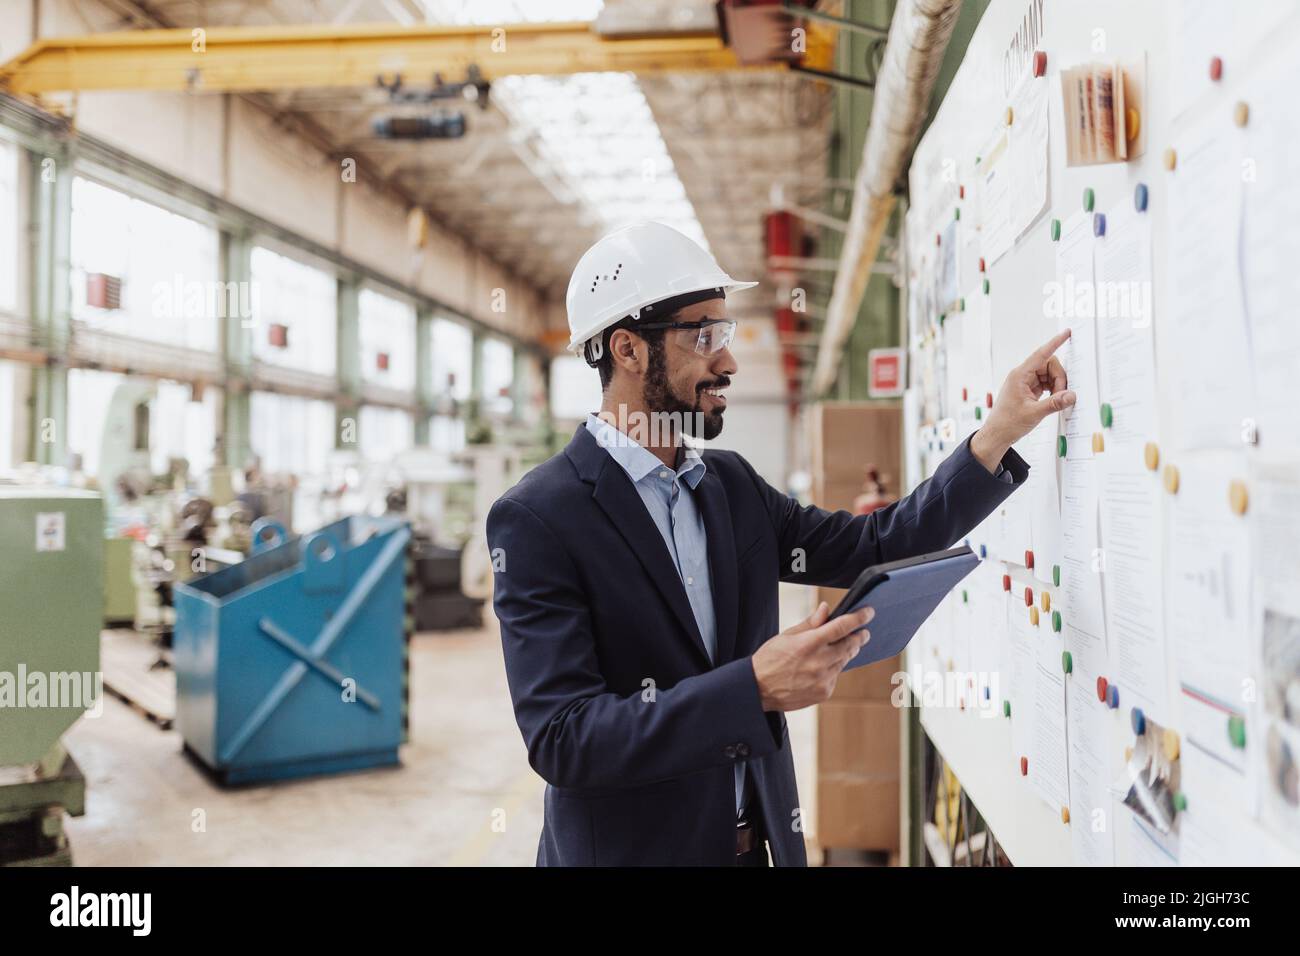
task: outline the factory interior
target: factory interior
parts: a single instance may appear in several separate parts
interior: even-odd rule
[[[607,527],[565,535],[505,521],[548,499],[537,490],[601,427],[602,376],[625,360],[616,322],[658,300],[727,312],[688,329],[697,354],[726,372],[725,430],[686,441],[682,462],[707,463],[695,502],[741,457],[753,482],[792,514],[872,515],[959,459],[1003,410],[998,384],[1058,328],[1035,317],[1061,224],[1082,190],[1094,241],[1092,201],[1160,210],[1168,103],[1162,85],[1176,3],[1134,14],[1144,79],[1108,130],[1132,155],[1076,165],[1058,124],[1069,63],[1087,57],[1087,14],[1037,0],[0,0],[0,864],[93,867],[401,866],[500,867],[639,859],[600,827],[624,827],[652,862],[730,862],[730,832],[718,852],[653,848],[669,810],[635,810],[705,778],[638,768],[607,736],[667,731],[674,689],[649,686],[633,723],[536,731],[537,705],[581,678],[520,670],[577,637],[543,632],[574,580],[532,599],[516,568],[562,537],[585,589],[591,566],[639,570],[630,553],[607,547]],[[791,769],[789,837],[764,807],[771,864],[874,868],[1137,862],[1164,854],[1246,845],[1206,824],[1178,789],[1179,685],[1168,653],[1171,715],[1137,696],[1115,649],[1096,685],[1072,627],[1070,487],[1065,476],[1043,523],[992,503],[924,551],[960,546],[984,560],[901,656],[843,672],[816,705],[759,709]],[[632,259],[588,267],[601,244],[661,228],[710,278],[642,299],[583,329],[583,298],[644,280]],[[798,567],[737,600],[750,637],[777,635],[838,604],[857,572],[801,576]],[[966,635],[1021,626],[1020,588],[1038,638],[1068,642],[1088,679],[1085,729],[1059,647],[1025,669]],[[606,628],[579,656],[611,683],[574,712],[637,697],[640,659]],[[1009,693],[971,686],[922,710],[917,668],[971,672],[1008,661]],[[720,623],[735,627],[718,582],[756,573],[751,528],[736,528],[738,561],[714,550],[718,519],[701,504]],[[736,768],[737,860],[754,852],[741,834],[741,804],[776,773],[738,732],[724,749]],[[1066,476],[1086,443],[1054,418],[1015,448]],[[1162,768],[1159,811],[1143,810],[1116,785],[1135,752]],[[625,617],[630,641],[660,612],[707,631],[682,588]],[[1025,479],[1014,449],[980,477],[1002,498]],[[1230,126],[1217,65],[1190,104]],[[1089,792],[1124,821],[1099,839],[1080,824]],[[734,673],[706,639],[692,659],[699,683]],[[1294,793],[1281,786],[1272,832],[1300,833]],[[1230,763],[1246,751],[1240,716],[1214,739]],[[611,597],[590,593],[573,620],[606,621]],[[594,850],[571,823],[578,802],[592,808]],[[682,541],[675,496],[664,536],[674,562]],[[1112,459],[1129,438],[1100,411]],[[1005,154],[1015,185],[982,171]],[[987,125],[1010,139],[977,157]],[[1105,0],[1100,21],[1122,23],[1125,4]],[[1095,775],[1074,748],[1098,740]],[[1160,375],[1173,340],[1160,326]],[[720,775],[721,745],[700,765]]]

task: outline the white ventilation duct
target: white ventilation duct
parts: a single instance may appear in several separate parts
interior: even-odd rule
[[[850,334],[896,199],[894,190],[906,170],[918,134],[925,119],[932,92],[961,6],[961,0],[900,0],[896,6],[874,92],[872,113],[854,186],[853,201],[812,381],[812,395],[822,396],[834,382],[845,345]]]

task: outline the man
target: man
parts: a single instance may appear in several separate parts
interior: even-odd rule
[[[591,247],[576,267],[566,296],[572,348],[599,370],[603,391],[602,413],[589,417],[563,452],[534,469],[492,507],[486,528],[496,567],[495,597],[510,690],[532,766],[548,783],[538,865],[769,865],[807,864],[785,713],[827,700],[843,667],[869,638],[870,609],[829,622],[825,602],[806,621],[778,635],[777,581],[846,588],[866,566],[950,547],[1026,480],[1028,468],[1010,446],[1047,415],[1074,404],[1061,363],[1051,355],[1069,334],[1056,336],[1009,375],[984,425],[906,498],[863,517],[802,506],[765,483],[739,454],[690,448],[683,437],[715,438],[721,431],[727,402],[722,393],[738,370],[728,347],[736,323],[726,317],[725,294],[755,285],[735,282],[693,241],[661,223],[643,223],[614,232]]]

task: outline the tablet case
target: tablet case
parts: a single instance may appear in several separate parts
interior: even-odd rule
[[[871,636],[866,645],[846,666],[845,671],[892,657],[900,653],[948,592],[981,562],[967,545],[949,550],[870,567],[863,572],[832,614],[832,618],[869,604],[875,609],[875,616],[866,626]]]

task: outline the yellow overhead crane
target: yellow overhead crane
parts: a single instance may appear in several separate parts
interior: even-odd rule
[[[565,75],[584,72],[625,71],[639,74],[781,68],[777,61],[747,66],[715,33],[635,37],[602,36],[588,23],[528,23],[501,26],[383,25],[224,27],[137,30],[43,39],[0,67],[0,90],[21,96],[89,90],[160,90],[206,92],[242,92],[373,85],[378,78],[459,77],[473,64],[487,81],[511,74]],[[830,63],[834,37],[810,23],[803,63],[820,68]]]

